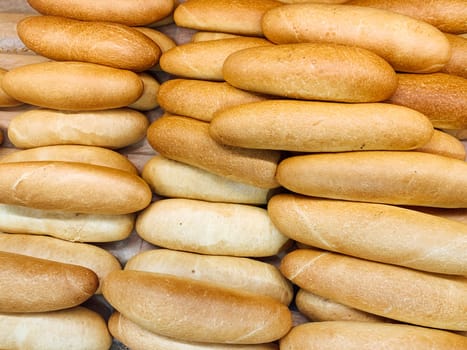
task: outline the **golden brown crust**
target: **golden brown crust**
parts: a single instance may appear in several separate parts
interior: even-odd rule
[[[465,160],[466,156],[466,149],[463,143],[459,139],[452,135],[446,132],[436,129],[435,129],[431,139],[426,144],[421,147],[417,148],[416,151],[429,153],[441,155],[452,158],[461,160]]]
[[[459,76],[467,79],[467,39],[459,35],[445,33],[446,36],[451,46],[451,52],[452,52],[450,60],[447,63],[440,71],[440,72]]]

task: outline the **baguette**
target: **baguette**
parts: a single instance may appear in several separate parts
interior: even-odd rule
[[[284,276],[301,288],[320,296],[363,311],[403,322],[427,327],[463,331],[467,330],[467,321],[465,317],[467,308],[467,281],[466,277],[444,275],[429,273],[398,266],[365,260],[329,252],[312,249],[299,249],[287,254],[281,261],[280,269]]]
[[[123,315],[140,326],[155,333],[184,341],[218,343],[243,344],[258,344],[272,342],[279,339],[291,329],[291,313],[287,306],[269,297],[257,295],[219,286],[215,284],[162,274],[150,272],[130,270],[113,271],[104,279],[103,288],[103,294],[112,306]]]
[[[284,187],[297,193],[310,196],[359,201],[363,201],[390,204],[427,206],[451,208],[467,208],[467,162],[438,155],[413,151],[408,152],[400,151],[376,151],[368,152],[361,152],[325,153],[309,155],[293,156],[283,160],[278,165],[276,177],[279,183]]]
[[[276,169],[281,155],[279,151],[247,149],[222,145],[213,140],[209,134],[209,123],[186,117],[165,113],[162,117],[154,121],[147,130],[147,140],[151,147],[159,154],[167,158],[197,167],[232,180],[267,189],[280,187],[275,178]]]
[[[263,257],[272,256],[282,251],[289,240],[274,227],[265,209],[256,206],[228,203],[215,203],[196,200],[172,198],[155,201],[138,215],[135,226],[137,234],[145,240],[157,246],[166,248],[203,254],[218,255],[228,255],[242,257]]]
[[[467,79],[457,76],[443,73],[421,74],[404,74],[400,73],[398,76],[398,85],[396,91],[386,102],[409,107],[422,113],[428,117],[435,128],[458,129],[467,128]]]
[[[444,67],[439,71],[442,73],[450,74],[459,76],[467,79],[467,38],[458,35],[446,33],[445,34],[451,46],[451,51],[452,53],[450,59]]]
[[[2,53],[0,51],[0,68],[8,71],[14,68],[26,65],[51,61],[47,58],[39,55],[31,54]]]
[[[56,210],[78,213],[101,214],[127,214],[139,211],[148,206],[152,198],[151,190],[145,181],[137,175],[120,170],[90,164],[54,161],[29,161],[31,162],[0,163],[0,176],[3,180],[0,184],[0,194],[1,202],[5,204],[19,205],[37,209]]]
[[[396,71],[419,73],[426,73],[439,71],[449,60],[451,53],[451,47],[444,33],[428,23],[391,11],[368,7],[343,4],[324,4],[305,3],[284,5],[267,11],[262,18],[262,26],[265,37],[276,44],[284,44],[306,42],[332,43],[359,47],[369,50],[382,57],[393,66]]]
[[[7,107],[14,107],[19,106],[23,104],[21,101],[18,101],[13,98],[6,93],[5,92],[1,87],[1,84],[4,76],[7,72],[8,71],[1,68],[0,69],[0,108]]]
[[[4,349],[16,349],[33,348],[36,350],[61,350],[65,349],[84,350],[107,350],[111,347],[112,339],[108,331],[105,320],[96,312],[84,307],[79,306],[72,308],[58,311],[39,313],[16,314],[6,313],[0,314],[0,347]]]
[[[97,275],[91,270],[86,267],[65,263],[14,253],[0,251],[0,260],[2,268],[0,272],[0,313],[44,312],[64,309],[78,306],[88,299],[96,292],[99,283]]]
[[[416,149],[416,151],[437,154],[456,159],[462,160],[466,160],[466,148],[460,140],[454,136],[448,133],[441,130],[435,129],[431,139],[424,145]]]
[[[19,38],[16,27],[18,23],[25,18],[34,15],[30,13],[12,12],[4,12],[2,7],[2,12],[0,15],[0,53],[5,54],[21,54],[34,55],[34,52],[28,48],[20,38]]]
[[[394,92],[397,86],[397,76],[391,66],[383,59],[370,51],[356,47],[321,43],[298,43],[253,47],[230,54],[225,61],[223,67],[223,77],[225,81],[237,88],[259,93],[299,99],[318,100],[341,102],[377,102],[389,98]]]
[[[136,101],[141,95],[143,91],[143,83],[137,74],[131,71],[114,68],[87,62],[57,62],[51,61],[18,67],[8,71],[3,78],[2,86],[6,93],[18,100],[29,104],[53,109],[81,111],[86,110],[97,110],[124,107]]]
[[[154,249],[139,253],[129,259],[125,265],[124,270],[135,270],[169,274],[186,278],[214,283],[228,287],[246,291],[256,294],[269,296],[286,305],[290,305],[293,295],[292,285],[280,273],[276,267],[269,263],[249,258],[243,258],[231,256],[222,256],[199,254],[167,249]]]
[[[430,120],[422,114],[408,108],[397,108],[393,105],[378,103],[347,104],[327,102],[283,100],[267,100],[229,107],[216,112],[210,124],[209,131],[212,138],[220,143],[240,147],[259,149],[268,149],[303,152],[333,152],[363,150],[408,150],[423,146],[431,139],[434,131]]]
[[[148,118],[142,113],[129,108],[122,108],[93,111],[80,111],[70,112],[45,108],[28,110],[15,115],[10,121],[7,130],[10,141],[18,148],[31,148],[55,145],[72,145],[95,146],[113,149],[119,149],[137,143],[145,137],[149,122]]]
[[[280,340],[280,350],[305,349],[317,349],[326,350],[349,349],[370,350],[383,347],[390,349],[409,350],[423,350],[427,349],[446,350],[458,350],[465,349],[467,345],[467,338],[450,332],[409,325],[368,322],[332,321],[328,322],[309,322],[293,328],[287,336]]]
[[[279,231],[291,239],[307,245],[369,260],[382,262],[437,273],[467,276],[467,225],[460,222],[422,213],[418,211],[382,204],[321,199],[289,194],[282,194],[272,197],[268,204],[268,213],[272,221]]]

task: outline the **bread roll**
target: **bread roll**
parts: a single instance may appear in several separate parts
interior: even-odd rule
[[[293,296],[292,286],[280,273],[276,267],[269,263],[249,258],[209,255],[192,253],[167,249],[155,249],[142,252],[132,257],[125,265],[125,270],[135,270],[162,273],[215,283],[228,287],[246,291],[256,294],[269,296],[289,306]]]
[[[151,68],[158,62],[161,52],[159,46],[152,40],[140,32],[123,24],[104,22],[75,20],[67,17],[41,15],[43,16],[30,16],[20,21],[17,26],[18,35],[28,48],[41,55],[57,61],[76,61],[89,62],[121,69],[125,69],[140,72]]]
[[[7,94],[1,87],[1,83],[5,74],[7,73],[7,70],[0,68],[0,108],[7,107],[13,107],[22,105],[22,102],[16,100]]]
[[[150,272],[129,270],[115,271],[108,275],[103,284],[103,294],[112,306],[123,315],[140,326],[155,333],[184,341],[218,343],[241,344],[258,344],[271,342],[279,339],[291,329],[291,313],[287,306],[269,297],[261,296],[224,287],[214,284],[185,278]]]
[[[467,225],[460,222],[422,213],[418,211],[382,204],[321,199],[289,194],[280,194],[271,198],[268,204],[268,213],[275,226],[287,237],[310,246],[370,260],[408,267],[431,272],[467,276]]]
[[[2,80],[2,86],[6,93],[20,101],[37,106],[55,109],[80,111],[85,110],[97,110],[124,107],[136,101],[141,95],[143,91],[143,84],[137,73],[87,62],[54,62],[50,61],[18,67],[7,72]]]
[[[352,349],[369,350],[384,347],[389,349],[410,350],[424,350],[429,348],[439,350],[459,350],[464,349],[467,345],[467,338],[445,331],[410,325],[378,323],[338,321],[334,322],[310,322],[293,328],[287,336],[280,340],[280,349],[284,350],[301,349],[305,348],[310,350],[319,349],[323,350]]]
[[[466,156],[466,149],[463,143],[459,139],[452,135],[446,132],[436,129],[435,129],[431,139],[426,144],[421,147],[417,148],[416,151],[437,154],[461,160],[465,160]]]
[[[188,79],[170,79],[161,84],[157,98],[159,104],[166,112],[189,117],[208,122],[212,120],[214,113],[219,110],[240,104],[261,101],[267,98],[261,95],[238,89],[225,82],[218,82],[202,80]]]
[[[79,305],[90,298],[96,292],[99,283],[97,275],[91,270],[82,266],[70,264],[14,253],[0,251],[0,260],[2,268],[0,272],[0,313],[30,312],[42,312],[58,310],[74,307]]]
[[[395,105],[379,103],[349,104],[326,102],[285,100],[267,100],[258,102],[239,105],[225,108],[215,113],[209,129],[210,135],[220,143],[245,148],[282,150],[304,152],[331,152],[365,150],[408,150],[423,146],[431,139],[433,132],[433,127],[429,119],[420,113],[408,108],[391,108]]]
[[[268,200],[275,191],[231,180],[227,178],[187,164],[156,155],[151,158],[145,163],[141,175],[155,193],[164,197],[195,199],[216,202],[248,204],[266,204]]]
[[[289,157],[278,164],[276,177],[279,183],[284,187],[297,193],[310,196],[391,204],[429,206],[451,208],[467,208],[467,163],[460,160],[433,154],[412,151],[408,152],[400,151],[380,151],[362,152],[325,153]]]
[[[110,317],[108,323],[109,330],[114,337],[125,345],[133,350],[157,349],[162,350],[201,350],[205,349],[220,350],[278,350],[278,345],[274,343],[247,345],[189,342],[163,336],[149,331],[141,327],[128,319],[118,312],[114,312]]]
[[[17,67],[30,64],[39,63],[50,61],[48,58],[39,55],[31,54],[2,53],[0,51],[0,68],[7,70],[10,70]]]
[[[228,56],[234,52],[251,47],[264,46],[272,46],[273,44],[263,38],[247,37],[240,37],[238,38],[229,38],[212,41],[196,42],[190,42],[179,45],[163,53],[160,58],[159,63],[162,70],[176,76],[187,78],[206,80],[220,81],[224,80],[222,69],[224,62]]]
[[[250,91],[290,98],[344,102],[378,102],[386,99],[393,94],[397,86],[397,77],[392,67],[382,58],[367,50],[350,46],[319,43],[298,43],[256,47],[235,52],[228,56],[223,65],[223,79],[235,87]]]
[[[160,86],[160,85],[156,78],[148,72],[140,72],[139,76],[143,83],[143,92],[141,96],[133,103],[127,106],[140,111],[149,111],[158,107],[157,96]]]
[[[282,251],[288,239],[277,230],[272,223],[265,209],[256,206],[228,203],[216,203],[186,199],[170,198],[155,201],[138,215],[136,222],[136,231],[143,239],[157,246],[172,249],[212,255],[225,255],[249,257],[264,257],[274,255]]]
[[[201,31],[196,31],[192,36],[190,41],[194,42],[213,40],[229,38],[233,38],[235,37],[242,36],[241,35],[229,33],[217,32]]]
[[[387,102],[408,107],[418,111],[426,115],[431,121],[434,127],[438,128],[455,129],[460,129],[467,128],[467,79],[454,75],[442,73],[434,73],[432,74],[398,74],[398,85],[396,90]]]
[[[19,205],[37,209],[56,210],[79,213],[100,214],[129,214],[145,208],[150,202],[152,198],[151,190],[145,181],[137,175],[120,170],[90,164],[54,161],[29,161],[31,162],[0,163],[0,176],[2,180],[0,187],[0,194],[1,202],[5,204]]]
[[[137,1],[129,2],[125,0],[120,0],[109,2],[86,0],[28,0],[28,3],[37,11],[44,15],[51,15],[67,17],[87,21],[106,21],[120,23],[130,26],[142,26],[150,24],[166,17],[173,11],[174,5],[174,0],[160,0],[155,2],[141,1]]]
[[[31,13],[11,12],[3,11],[3,2],[2,4],[2,12],[0,15],[0,53],[5,54],[25,54],[32,55],[34,54],[22,41],[19,37],[16,29],[17,23],[25,18],[34,15]]]
[[[360,47],[371,51],[382,57],[392,65],[396,71],[419,73],[426,73],[439,71],[449,60],[451,53],[450,44],[443,32],[426,22],[390,11],[368,7],[342,4],[321,4],[306,3],[302,4],[291,4],[271,9],[265,13],[262,19],[262,26],[265,37],[274,43],[283,44],[309,42],[332,43]]]
[[[82,111],[70,112],[44,108],[46,109],[33,109],[22,112],[14,116],[10,121],[8,127],[8,136],[11,142],[18,148],[32,148],[53,145],[74,145],[97,146],[113,149],[119,149],[133,144],[141,140],[145,137],[149,122],[148,118],[141,112],[128,108],[122,108],[93,111]]]
[[[175,41],[168,35],[165,33],[156,29],[147,27],[134,27],[134,28],[147,36],[156,43],[159,48],[160,48],[162,53],[176,46],[177,45]]]
[[[279,151],[246,149],[222,145],[213,140],[209,134],[209,123],[200,121],[190,118],[166,113],[150,125],[147,131],[147,141],[155,151],[164,157],[197,167],[228,179],[267,189],[279,187],[275,177],[276,168],[281,155]]]
[[[467,79],[467,38],[458,35],[446,33],[445,34],[451,46],[451,51],[452,53],[450,59],[444,67],[439,72],[460,76]]]
[[[33,348],[37,350],[61,350],[65,349],[86,350],[107,350],[111,347],[112,339],[108,331],[105,320],[96,312],[84,307],[77,307],[64,310],[49,312],[38,313],[16,314],[6,313],[0,314],[0,323],[3,325],[0,328],[0,347],[4,349],[12,349]]]

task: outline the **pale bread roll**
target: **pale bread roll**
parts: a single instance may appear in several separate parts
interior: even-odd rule
[[[50,61],[46,62],[21,66],[8,71],[3,78],[2,86],[6,93],[18,100],[29,104],[48,108],[64,110],[97,110],[124,107],[136,101],[141,95],[143,91],[143,83],[137,74],[131,71],[114,68],[92,63],[71,61],[65,62],[58,62]]]
[[[1,88],[1,84],[4,76],[7,72],[7,70],[0,68],[0,108],[9,107],[14,107],[19,106],[23,104],[21,101],[18,101],[9,95]]]
[[[283,100],[266,100],[246,104],[242,104],[225,108],[215,113],[209,128],[210,135],[220,143],[240,147],[259,149],[270,149],[303,152],[333,152],[363,150],[408,150],[423,146],[431,139],[434,131],[430,121],[425,115],[408,108],[391,108],[395,105],[379,103],[344,104],[340,103],[309,101]]]
[[[100,294],[100,284],[105,276],[112,271],[122,269],[119,261],[110,253],[104,249],[92,244],[73,242],[51,237],[26,234],[12,234],[0,233],[0,251],[15,253],[70,264],[86,267],[94,272],[97,276],[99,280],[99,285],[95,293]]]
[[[7,132],[10,140],[17,148],[31,148],[54,145],[73,145],[96,146],[113,149],[119,149],[137,143],[145,137],[149,122],[148,118],[141,112],[128,108],[107,109],[94,111],[79,111],[71,112],[44,108],[27,110],[16,115],[10,120]]]
[[[305,3],[284,5],[267,11],[262,18],[262,26],[265,37],[274,43],[281,44],[308,42],[330,43],[360,47],[369,50],[382,57],[393,66],[396,71],[419,73],[437,72],[450,60],[451,48],[449,42],[443,32],[426,22],[390,11],[368,7],[342,4],[323,4]]]
[[[140,326],[155,333],[184,341],[237,344],[257,344],[273,342],[284,336],[291,328],[291,313],[287,306],[269,297],[253,294],[219,286],[215,284],[185,278],[150,272],[130,270],[113,271],[103,282],[103,294],[112,306],[123,315]]]
[[[451,56],[449,60],[445,66],[439,72],[460,76],[467,79],[467,38],[458,35],[446,33],[445,34],[451,46]]]
[[[238,0],[234,1],[228,0],[190,0],[178,5],[174,12],[174,21],[178,26],[190,28],[198,30],[217,32],[223,32],[243,35],[256,36],[262,36],[261,18],[267,10],[282,5],[280,1],[272,0],[257,0],[253,2],[248,0]]]
[[[467,338],[450,332],[411,325],[394,324],[371,322],[328,321],[330,322],[309,322],[294,328],[285,337],[280,340],[280,350],[304,349],[315,350],[315,349],[328,350],[348,349],[371,350],[378,348],[405,350],[424,350],[428,349],[445,350],[458,350],[465,349],[467,345]]]
[[[249,258],[200,254],[166,249],[155,249],[135,254],[125,265],[124,270],[135,270],[162,273],[214,283],[228,287],[246,291],[256,294],[269,296],[288,306],[293,299],[293,292],[291,284],[282,276],[277,268],[269,263]]]
[[[39,55],[27,54],[5,53],[0,53],[0,68],[7,70],[10,70],[17,67],[30,64],[39,63],[50,61],[48,58]]]
[[[441,130],[435,129],[431,139],[426,144],[421,147],[417,148],[416,151],[437,154],[461,160],[465,160],[466,156],[466,149],[463,143],[459,139],[452,135],[448,133]]]
[[[326,251],[321,251],[313,249],[298,249],[284,256],[281,262],[280,269],[284,276],[301,288],[323,297],[363,311],[403,322],[427,327],[463,331],[467,330],[467,320],[465,316],[467,308],[467,281],[466,277],[434,274],[398,266],[365,260]]]
[[[111,214],[115,215],[132,213],[143,209],[151,203],[152,193],[148,184],[137,175],[124,171],[102,166],[73,162],[51,161],[28,161],[30,162],[0,163],[0,176],[2,180],[0,187],[0,197],[3,204],[19,205],[37,209],[54,210],[60,210],[68,212],[96,214]]]
[[[213,40],[229,38],[233,38],[235,37],[242,36],[241,35],[229,33],[217,32],[201,31],[196,31],[192,36],[190,41],[194,42]]]
[[[0,272],[0,313],[35,312],[43,312],[66,309],[77,306],[89,299],[97,290],[99,283],[97,275],[91,270],[86,267],[39,258],[10,252],[0,251],[0,261],[2,268]]]
[[[398,76],[398,85],[396,90],[387,102],[408,107],[418,111],[426,115],[431,121],[434,127],[438,128],[455,129],[462,129],[467,128],[467,79],[457,76],[443,73],[421,74],[404,74],[400,73]]]
[[[149,331],[141,327],[118,312],[114,312],[110,317],[108,323],[108,327],[111,334],[122,343],[133,350],[145,350],[149,349],[168,350],[201,350],[205,349],[220,350],[278,350],[278,345],[273,343],[249,345],[209,343],[189,342],[163,336]]]
[[[279,183],[284,187],[297,193],[310,196],[391,204],[428,206],[450,208],[467,208],[467,163],[461,160],[428,153],[412,151],[378,151],[366,152],[357,152],[327,153],[292,156],[281,161],[278,166],[276,176]]]
[[[61,350],[65,349],[86,350],[108,350],[112,344],[112,338],[108,331],[106,323],[102,316],[96,312],[84,307],[79,306],[77,307],[58,311],[38,313],[17,314],[5,313],[0,314],[0,347],[6,349],[33,348],[37,350]]]
[[[127,106],[131,108],[144,112],[152,110],[158,107],[157,96],[160,86],[159,82],[157,80],[153,75],[148,72],[142,72],[138,74],[143,83],[143,92],[141,96],[133,103]]]
[[[150,125],[147,131],[147,141],[156,152],[164,157],[197,167],[232,180],[267,189],[279,187],[275,177],[276,169],[281,155],[279,151],[247,149],[222,145],[213,140],[209,133],[209,123],[190,118],[166,113]]]
[[[31,13],[13,12],[2,12],[0,15],[0,53],[5,54],[21,54],[34,55],[34,52],[29,49],[19,37],[16,29],[17,23],[27,17],[35,15]]]
[[[219,110],[240,104],[261,101],[267,98],[261,95],[238,89],[225,82],[219,82],[203,80],[189,79],[170,79],[161,84],[157,97],[159,105],[168,113],[191,117],[200,120],[208,122],[212,120],[214,113]]]
[[[174,8],[174,0],[143,1],[134,1],[118,0],[110,2],[105,1],[81,0],[28,0],[29,5],[43,15],[51,15],[67,17],[85,21],[106,21],[120,23],[130,26],[141,26],[148,25],[162,19],[171,14]]]
[[[194,166],[156,155],[149,159],[143,167],[141,175],[155,193],[164,197],[196,199],[215,202],[250,204],[266,204],[274,190],[267,189],[231,180],[223,176],[218,175]]]
[[[266,46],[272,46],[272,43],[262,38],[250,37],[240,37],[236,38],[228,38],[209,41],[191,42],[181,44],[163,53],[160,58],[159,63],[162,70],[173,75],[180,77],[204,80],[223,81],[224,79],[222,69],[224,62],[229,55],[237,51],[251,47]]]
[[[169,198],[155,201],[138,215],[135,228],[139,236],[154,245],[166,248],[210,255],[227,255],[243,257],[265,257],[275,255],[282,251],[289,240],[284,235],[280,233],[272,223],[265,209],[249,205],[229,203],[217,203],[186,199]]]
[[[386,99],[393,94],[397,86],[397,77],[392,67],[383,59],[370,51],[356,47],[322,43],[299,43],[291,44],[273,45],[249,48],[230,54],[225,61],[223,67],[223,79],[235,87],[249,91],[297,99],[320,100],[340,102],[378,102]]]
[[[285,235],[293,240],[306,244],[306,245],[374,261],[403,266],[430,272],[467,276],[467,225],[460,222],[422,213],[418,211],[383,204],[321,199],[290,194],[280,194],[272,197],[268,203],[268,214],[275,226]]]

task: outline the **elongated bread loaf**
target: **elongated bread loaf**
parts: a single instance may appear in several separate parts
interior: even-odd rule
[[[1,84],[4,76],[7,72],[7,70],[0,68],[0,108],[7,107],[14,107],[22,105],[23,103],[13,98],[9,95],[1,88]]]
[[[298,193],[310,196],[391,204],[429,206],[451,208],[467,208],[467,163],[460,160],[433,154],[412,151],[408,152],[396,151],[378,151],[364,152],[325,153],[294,156],[285,159],[279,163],[276,176],[278,181],[283,187]]]
[[[267,11],[262,19],[262,26],[265,37],[275,43],[282,44],[301,42],[313,42],[332,43],[360,47],[371,51],[382,57],[392,65],[396,71],[419,73],[437,72],[449,61],[451,52],[450,44],[443,32],[428,23],[390,11],[368,7],[342,4],[322,4],[306,3],[284,5]],[[430,45],[425,44],[430,41]]]
[[[147,36],[157,44],[161,50],[162,53],[176,46],[177,44],[170,36],[163,32],[154,28],[147,27],[143,27],[137,26],[139,27],[132,27],[135,29],[139,31]],[[150,68],[154,70],[154,67]]]
[[[467,38],[462,36],[453,34],[445,33],[446,36],[451,46],[451,56],[447,64],[439,71],[442,73],[450,74],[459,76],[467,79]]]
[[[209,133],[209,123],[190,118],[166,113],[150,125],[147,131],[147,141],[154,150],[164,157],[197,167],[232,180],[263,188],[275,188],[279,187],[275,177],[276,169],[281,155],[280,151],[268,150],[258,150],[227,146],[222,145],[213,140]]]
[[[327,350],[350,349],[372,350],[384,346],[391,349],[410,350],[424,350],[429,348],[440,350],[462,350],[467,346],[467,338],[450,332],[411,325],[394,324],[371,322],[329,321],[331,322],[309,322],[293,328],[290,333],[280,341],[280,349],[284,350],[301,349],[316,349]]]
[[[391,108],[395,105],[380,103],[347,104],[327,102],[284,100],[266,100],[263,101],[239,105],[225,108],[215,113],[209,129],[210,135],[218,142],[238,147],[282,150],[304,152],[331,152],[365,150],[408,150],[423,146],[430,140],[434,131],[430,121],[425,115],[408,108]]]
[[[6,93],[18,100],[26,103],[42,107],[64,110],[97,110],[124,107],[136,101],[141,95],[143,91],[143,83],[137,74],[131,71],[114,68],[92,63],[71,61],[65,62],[46,62],[21,66],[8,71],[3,78],[2,86]]]
[[[74,307],[79,305],[90,298],[97,290],[99,283],[97,275],[90,268],[14,253],[0,251],[0,260],[2,268],[0,274],[0,312],[4,313],[15,312],[42,312],[58,310]]]
[[[281,260],[280,271],[295,284],[304,289],[320,296],[354,308],[374,314],[403,322],[434,328],[453,330],[467,330],[467,320],[465,316],[467,308],[467,281],[465,277],[434,274],[398,266],[365,260],[330,252],[311,249],[298,249],[289,253]]]
[[[272,223],[265,209],[255,206],[230,203],[217,203],[177,198],[170,198],[155,201],[138,215],[136,222],[136,231],[143,239],[157,246],[172,249],[204,254],[240,256],[247,257],[263,257],[275,255],[282,251],[289,239],[279,232]]]
[[[148,184],[139,176],[124,171],[96,165],[72,162],[48,161],[33,161],[29,162],[0,163],[0,176],[2,180],[0,186],[0,197],[2,203],[7,204],[19,205],[38,209],[59,210],[78,213],[103,214],[126,214],[138,211],[146,207],[152,199],[152,194]]]
[[[223,77],[225,81],[238,88],[250,91],[291,98],[343,102],[378,102],[386,99],[393,94],[397,86],[397,77],[394,70],[387,62],[377,55],[365,49],[343,45],[320,43],[297,43],[291,44],[273,45],[249,48],[230,54],[225,61],[223,67]]]
[[[29,49],[19,37],[17,32],[16,27],[18,23],[25,18],[33,15],[32,13],[12,12],[3,12],[3,4],[2,2],[2,12],[0,15],[0,53],[5,54],[25,54],[33,56],[34,52]]]
[[[147,71],[138,73],[138,75],[143,83],[143,92],[141,96],[133,103],[128,105],[128,107],[144,112],[152,110],[158,107],[157,96],[160,87],[159,83],[155,77]]]
[[[88,350],[108,350],[112,343],[112,339],[107,328],[106,322],[101,315],[85,307],[78,306],[73,308],[58,311],[38,313],[27,313],[18,314],[4,313],[0,314],[0,323],[3,325],[0,328],[0,348],[7,349],[32,348],[38,350],[61,350],[65,349]]]
[[[185,278],[150,272],[130,270],[113,271],[103,282],[103,295],[115,309],[132,321],[144,328],[155,333],[185,341],[239,344],[258,344],[271,342],[280,339],[291,329],[291,313],[288,307],[272,298],[223,287],[215,284]]]
[[[435,128],[431,140],[421,147],[417,148],[416,151],[437,154],[457,159],[464,160],[466,159],[466,147],[459,139],[452,135],[444,131]]]
[[[291,302],[293,295],[292,285],[280,273],[276,267],[269,263],[253,259],[229,256],[222,256],[199,254],[168,249],[155,249],[142,252],[132,257],[125,265],[125,270],[135,270],[162,273],[220,284],[228,287],[251,292],[257,294],[270,296],[288,306]]]

